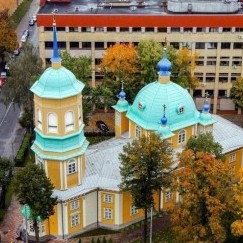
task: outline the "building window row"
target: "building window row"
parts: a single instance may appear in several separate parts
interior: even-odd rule
[[[188,27],[57,27],[57,31],[74,32],[149,32],[178,33],[234,33],[243,32],[243,28],[223,28],[215,27],[217,28],[201,27],[196,28]],[[44,31],[51,31],[54,29],[51,27],[44,27]]]

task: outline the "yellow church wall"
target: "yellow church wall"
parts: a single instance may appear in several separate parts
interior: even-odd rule
[[[46,220],[46,229],[48,229],[49,234],[57,235],[58,233],[58,219],[57,210],[57,206],[54,206],[54,214],[50,216],[48,220]]]
[[[115,199],[115,194],[111,192],[102,192],[100,193],[101,199],[101,222],[105,224],[114,224],[115,222],[116,213],[115,210],[115,204],[117,203]],[[105,216],[105,209],[111,209],[112,217],[111,219],[106,219]],[[106,201],[105,198],[109,195],[111,200],[110,201]]]
[[[59,161],[55,161],[47,160],[47,164],[48,176],[56,189],[60,189],[61,186],[60,181],[60,163]]]
[[[175,134],[171,139],[172,143],[172,145],[173,149],[183,145],[185,145],[188,140],[192,135],[192,132],[193,128],[191,125],[190,127],[186,127],[186,128],[175,131],[172,132]],[[181,130],[185,130],[186,131],[185,142],[179,144],[178,141],[178,137],[179,133]]]
[[[67,184],[68,188],[70,187],[77,186],[78,184],[78,172],[70,174],[67,175]]]
[[[131,138],[136,138],[136,124],[130,120],[129,121],[129,131],[130,129],[129,133]],[[146,131],[141,127],[140,134],[140,136],[145,135],[146,135]]]
[[[138,209],[137,214],[131,215],[131,208],[133,204],[131,194],[128,192],[123,192],[123,203],[122,201],[123,209],[123,223],[125,224],[137,219],[141,218],[144,214],[142,209]]]
[[[239,179],[240,174],[239,173],[240,169],[243,168],[243,148],[241,148],[239,149],[226,154],[225,157],[226,157],[226,161],[230,164],[230,169],[233,181],[235,179]]]
[[[127,117],[126,118],[126,114],[127,113],[123,112],[121,114],[121,134],[122,134],[127,131],[128,131],[129,127],[129,121]]]
[[[154,209],[157,211],[161,210],[160,209],[160,197],[159,192],[155,192],[153,196],[154,202]]]
[[[81,229],[83,228],[83,214],[82,210],[83,206],[83,199],[81,198],[77,198],[75,199],[67,202],[68,206],[67,212],[68,214],[68,230],[69,234],[76,232]],[[78,215],[79,217],[79,224],[75,225],[77,226],[72,226],[72,216],[75,216],[73,215]],[[78,202],[78,207],[76,208],[72,208],[72,202],[73,202],[76,201]]]

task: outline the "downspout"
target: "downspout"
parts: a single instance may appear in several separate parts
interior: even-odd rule
[[[61,201],[61,208],[62,216],[61,214],[62,222],[62,237],[64,240],[64,228],[63,215],[63,201]]]
[[[99,186],[97,189],[97,230],[99,226]]]

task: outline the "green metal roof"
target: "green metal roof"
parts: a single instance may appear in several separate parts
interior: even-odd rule
[[[56,99],[60,99],[70,97],[78,94],[82,91],[84,87],[83,83],[76,79],[75,75],[70,71],[64,67],[61,67],[57,69],[51,67],[45,70],[45,71],[38,80],[34,83],[30,89],[33,93],[40,97],[45,98]]]
[[[175,135],[176,134],[172,133],[168,126],[163,126],[161,125],[158,130],[157,132],[159,136],[163,138],[164,139],[170,138],[171,137]]]
[[[165,115],[168,120],[167,125],[170,130],[173,131],[198,123],[199,112],[197,110],[193,100],[187,90],[176,84],[172,82],[162,83],[156,81],[145,86],[137,95],[133,103],[129,108],[127,113],[127,117],[134,122],[142,127],[147,130],[158,130],[161,125],[160,121],[163,115],[163,105],[166,105]],[[181,109],[184,112],[180,112]]]
[[[123,112],[127,111],[129,106],[128,101],[124,99],[119,99],[121,100],[118,100],[116,105],[112,106],[112,108],[113,108],[119,112]]]
[[[61,155],[47,155],[42,152],[34,143],[31,148],[37,156],[38,156],[43,159],[48,159],[62,161],[70,159],[74,157],[80,156],[80,155],[84,154],[87,149],[89,143],[86,139],[81,147],[79,147],[79,150],[64,156],[65,155],[59,154]]]

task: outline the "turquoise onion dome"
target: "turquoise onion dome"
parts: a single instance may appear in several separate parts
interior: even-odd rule
[[[175,135],[176,134],[172,133],[168,126],[160,126],[156,132],[161,138],[166,139],[171,137]]]
[[[166,50],[165,50],[163,54],[163,55],[162,59],[158,62],[157,67],[159,70],[159,75],[162,76],[168,76],[170,75],[170,71],[172,66],[171,62],[169,61],[167,57]]]
[[[161,119],[161,125],[166,126],[167,122],[167,117],[166,119],[165,113]]]
[[[127,100],[126,99],[126,94],[122,86],[122,88],[118,95],[119,100],[117,101],[116,105],[112,106],[113,108],[119,112],[123,112],[128,110],[129,105]]]

